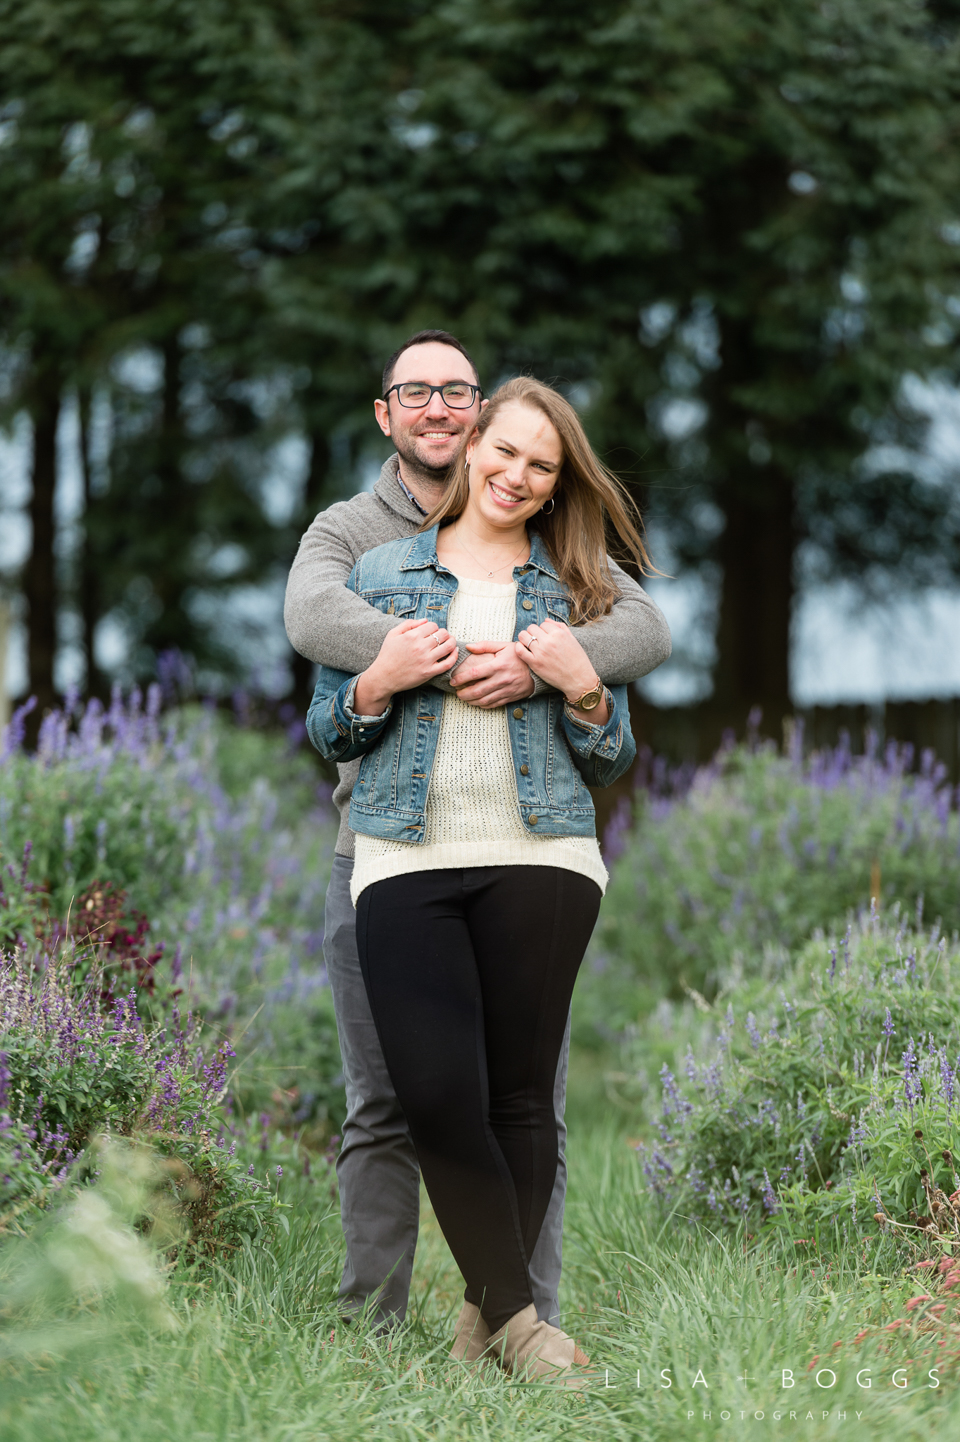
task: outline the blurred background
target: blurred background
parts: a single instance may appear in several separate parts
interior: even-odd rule
[[[661,577],[649,582],[675,633],[674,658],[637,689],[640,739],[676,760],[703,759],[757,707],[762,731],[780,740],[785,717],[804,715],[810,741],[833,742],[843,727],[934,747],[957,778],[960,695],[960,80],[955,43],[960,4],[727,0],[449,0],[445,4],[309,0],[0,0],[0,707],[37,696],[37,718],[71,688],[91,695],[159,677],[168,693],[234,697],[291,726],[308,704],[312,669],[288,648],[280,618],[285,577],[300,536],[317,510],[372,483],[388,450],[371,416],[384,357],[418,327],[450,327],[477,357],[486,389],[522,369],[559,385],[580,409],[596,446],[639,497]]]

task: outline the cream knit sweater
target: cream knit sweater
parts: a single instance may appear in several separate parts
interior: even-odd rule
[[[533,837],[521,822],[505,708],[483,709],[446,695],[426,806],[424,843],[398,842],[357,833],[351,894],[354,904],[365,887],[388,877],[429,869],[516,865],[539,865],[566,868],[593,879],[603,892],[608,879],[595,837]],[[461,644],[482,639],[511,641],[515,631],[516,586],[461,578],[449,609],[447,626]]]

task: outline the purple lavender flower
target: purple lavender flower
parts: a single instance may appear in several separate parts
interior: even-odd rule
[[[609,866],[621,856],[627,848],[632,822],[632,807],[628,798],[622,796],[615,807],[608,823],[603,832],[602,847],[605,862]]]
[[[753,1013],[749,1012],[746,1019],[746,1028],[754,1049],[759,1049],[762,1044],[762,1037],[760,1033]]]
[[[0,764],[4,763],[7,759],[21,749],[26,735],[26,717],[37,707],[37,696],[31,696],[24,704],[15,710],[3,734],[3,743],[0,752]]]
[[[719,1059],[711,1063],[703,1072],[703,1084],[708,1098],[715,1101],[720,1097],[723,1087],[720,1073],[721,1063]]]
[[[955,1096],[956,1078],[956,1073],[950,1065],[946,1053],[945,1048],[941,1048],[939,1054],[941,1085],[948,1112],[952,1108]]]
[[[780,1210],[778,1201],[775,1194],[766,1168],[765,1167],[763,1173],[765,1185],[763,1195],[763,1206],[770,1215],[776,1214]]]
[[[914,1041],[911,1037],[902,1056],[904,1096],[907,1105],[911,1110],[922,1095],[922,1084],[917,1063],[917,1056]]]
[[[674,1113],[681,1115],[687,1114],[693,1110],[693,1106],[680,1093],[673,1075],[664,1063],[659,1074],[663,1090],[662,1113],[665,1118]]]

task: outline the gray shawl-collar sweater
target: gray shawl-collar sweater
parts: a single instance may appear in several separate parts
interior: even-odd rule
[[[320,513],[303,536],[288,579],[284,609],[285,626],[292,646],[311,661],[357,674],[371,665],[395,619],[383,614],[345,588],[356,559],[369,550],[388,541],[415,534],[424,519],[398,483],[398,458],[396,453],[385,462],[372,492],[363,492]],[[578,628],[577,635],[602,681],[611,685],[631,682],[648,673],[671,655],[670,633],[663,614],[642,588],[611,561],[611,569],[622,594],[608,615]],[[340,765],[334,800],[341,818],[336,854],[353,857],[355,838],[346,821],[351,794],[359,769],[359,760]]]

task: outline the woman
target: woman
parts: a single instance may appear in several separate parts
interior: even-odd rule
[[[550,387],[522,377],[503,385],[488,402],[456,465],[447,491],[416,537],[386,544],[362,556],[347,582],[363,599],[400,618],[371,667],[356,678],[324,668],[308,716],[308,734],[328,760],[364,757],[349,813],[357,841],[353,886],[361,967],[391,1080],[404,1110],[437,1218],[467,1283],[453,1354],[471,1361],[486,1353],[510,1371],[575,1380],[575,1345],[565,1333],[537,1319],[527,1269],[555,1182],[558,1148],[552,1092],[572,991],[606,883],[588,785],[609,785],[628,768],[635,754],[624,687],[604,689],[576,637],[576,627],[609,610],[617,593],[606,562],[605,519],[640,566],[648,564],[632,504],[594,456],[573,408]],[[532,698],[516,706],[487,711],[446,695],[430,684],[456,667],[461,644],[484,638],[512,642],[539,682]]]

